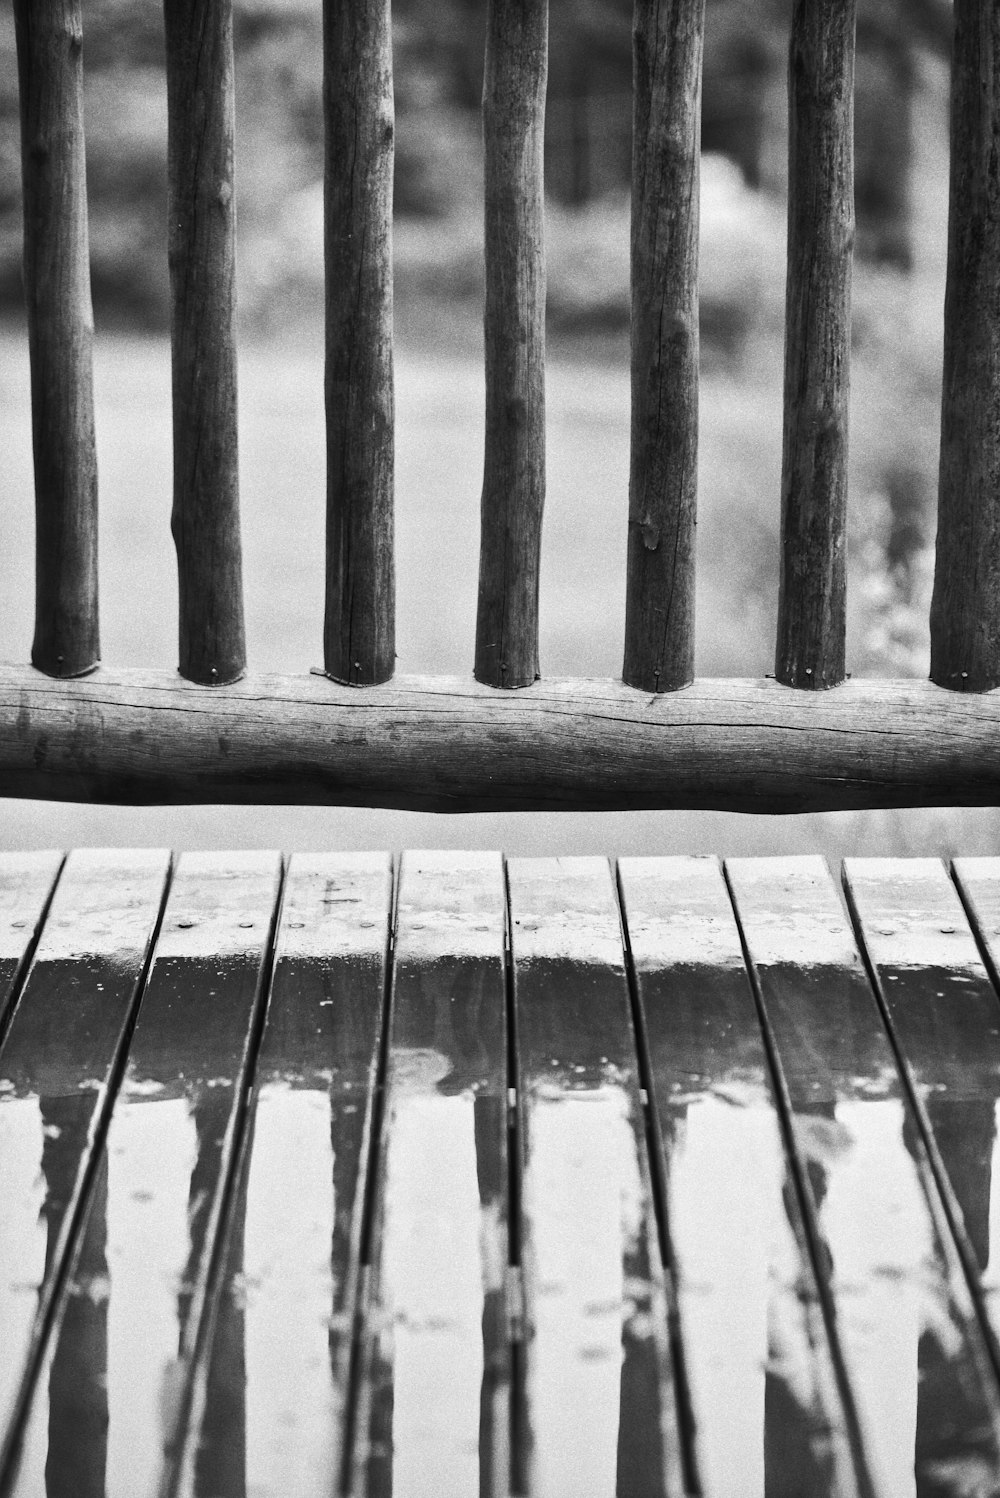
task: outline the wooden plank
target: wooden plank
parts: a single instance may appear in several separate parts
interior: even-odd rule
[[[83,111],[82,10],[80,0],[16,0],[14,8],[18,61],[24,218],[24,276],[30,355],[36,530],[36,599],[32,665],[61,679],[90,671],[99,662],[97,469],[93,388],[93,315],[91,302]]]
[[[483,105],[485,177],[485,335],[486,424],[477,621],[474,672],[476,680],[492,687],[515,688],[531,685],[539,675],[538,615],[542,515],[545,491],[545,293],[543,147],[548,38],[548,0],[488,0]]]
[[[1000,1471],[1000,1398],[986,1343],[955,1248],[922,1137],[897,1070],[893,1052],[833,881],[820,858],[729,860],[727,871],[779,1072],[798,1157],[797,1185],[815,1246],[814,1257],[835,1321],[837,1339],[855,1401],[877,1493],[941,1492],[941,1473],[954,1474],[943,1491],[960,1491],[959,1473]]]
[[[490,853],[405,853],[400,872],[384,1114],[372,1227],[365,1258],[370,1270],[363,1310],[352,1466],[357,1490],[371,1494],[509,1493],[509,1349],[507,1291],[507,1080],[504,941],[505,899],[501,856]]]
[[[664,1194],[668,1258],[675,1286],[700,1492],[760,1498],[775,1491],[851,1495],[869,1490],[849,1392],[842,1387],[810,1258],[808,1234],[787,1166],[780,1117],[732,907],[716,858],[622,858],[618,877],[649,1058]]]
[[[100,1168],[106,1171],[106,1198],[93,1201],[80,1260],[85,1268],[105,1259],[106,1341],[93,1358],[90,1375],[104,1390],[106,1431],[101,1456],[103,1492],[109,1498],[173,1492],[190,1401],[191,1365],[200,1346],[218,1225],[243,1113],[244,1090],[281,867],[276,853],[185,853],[177,864],[120,1089],[102,1149]],[[54,1370],[84,1362],[72,1340],[81,1318],[70,1313],[71,1289],[63,1297],[50,1345],[48,1375],[37,1382],[23,1438],[23,1457],[11,1494],[23,1498],[44,1490],[44,1471],[55,1430],[64,1464],[85,1458],[51,1406]]]
[[[394,139],[390,0],[325,0],[323,11],[324,47],[326,368],[327,500],[325,670],[336,681],[358,687],[388,680],[395,666],[395,583],[393,546],[394,392],[392,341],[392,254],[391,221]]]
[[[847,893],[914,1096],[966,1268],[985,1305],[996,1348],[1000,1348],[1000,1222],[996,1222],[996,1194],[991,1184],[998,1159],[996,1148],[997,1107],[1000,1100],[1000,1007],[957,891],[941,862],[933,859],[850,859],[844,864]],[[958,860],[955,871],[987,951],[1000,914],[1000,883],[995,859]]]
[[[852,681],[830,693],[804,694],[767,682],[702,679],[682,693],[647,695],[610,681],[556,680],[502,695],[462,678],[411,677],[360,694],[311,676],[262,676],[205,694],[167,672],[105,671],[81,683],[55,683],[26,668],[0,666],[0,795],[132,804],[249,803],[368,805],[443,811],[611,810],[688,807],[770,812],[917,805],[996,805],[1000,799],[1000,696],[950,694],[923,681]]]
[[[644,1117],[617,905],[609,866],[598,858],[511,860],[508,867],[522,1161],[521,1224],[527,1344],[528,1489],[534,1495],[680,1494],[685,1488],[668,1328],[668,1306],[648,1165]]]
[[[854,227],[853,178],[853,89],[856,0],[794,0],[789,55],[789,179],[782,486],[781,559],[775,674],[779,681],[798,688],[821,689],[840,684],[845,678],[846,578],[846,526],[850,350],[850,290]]]
[[[653,693],[688,685],[694,676],[694,615],[698,421],[698,224],[704,0],[636,0],[633,36],[634,64],[631,263],[631,436],[626,614],[623,678],[626,684]]]
[[[995,416],[1000,377],[1000,230],[996,210],[1000,171],[995,142],[1000,123],[1000,14],[990,0],[955,0],[951,84],[950,185],[936,565],[930,620],[932,681],[955,690],[984,691],[1000,684],[1000,512],[996,497],[1000,480],[1000,433]]]
[[[169,856],[163,851],[126,852],[83,850],[69,856],[0,1054],[0,1347],[0,1482],[6,1467],[92,1173],[94,1144],[103,1129],[162,898]]]
[[[358,1287],[360,1237],[385,989],[392,888],[391,862],[386,854],[294,854],[286,877],[266,1022],[255,1074],[250,1114],[252,1138],[227,1227],[225,1263],[213,1312],[213,1334],[201,1354],[195,1378],[194,1413],[181,1493],[225,1493],[237,1449],[247,1489],[262,1498],[335,1492],[340,1477],[349,1355]]]
[[[171,526],[177,554],[179,594],[179,672],[198,684],[220,685],[240,678],[246,666],[239,512],[235,316],[234,83],[231,0],[164,0],[168,121],[168,195],[173,411],[173,506]]]
[[[53,886],[63,862],[63,855],[56,852],[11,852],[0,855],[0,1044],[5,1032],[5,1024],[47,909]]]

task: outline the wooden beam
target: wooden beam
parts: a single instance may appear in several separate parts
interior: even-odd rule
[[[73,677],[90,671],[100,659],[98,608],[98,499],[92,368],[93,319],[90,284],[83,114],[82,20],[80,0],[17,0],[14,9],[18,56],[24,209],[24,279],[30,354],[36,529],[36,598],[32,663],[54,677]]]
[[[793,11],[789,58],[789,180],[782,487],[781,560],[775,674],[783,683],[808,690],[837,686],[845,677],[846,539],[851,267],[854,238],[853,173],[853,85],[856,0],[796,0]]]
[[[649,691],[671,690],[688,685],[694,676],[695,543],[698,433],[698,250],[701,87],[705,0],[636,0],[633,31],[634,91],[631,251],[631,433],[626,620],[623,677],[628,684]]]
[[[179,669],[188,680],[217,686],[242,676],[246,663],[238,486],[235,294],[234,85],[232,0],[164,0],[168,126],[168,250],[172,298],[173,504],[171,526],[177,554],[179,593]]]
[[[327,475],[326,597],[324,632],[324,667],[333,680],[359,687],[389,680],[395,667],[394,479],[394,386],[392,329],[392,253],[391,220],[394,155],[394,120],[390,0],[327,0],[323,7],[325,162],[325,395]]]
[[[1000,694],[954,694],[920,681],[850,681],[831,693],[800,693],[768,681],[701,679],[681,694],[644,694],[609,680],[553,680],[514,694],[498,694],[465,678],[408,678],[360,693],[314,676],[255,676],[226,688],[198,689],[168,672],[106,670],[75,682],[58,682],[26,667],[0,666],[0,796],[139,804],[250,803],[377,806],[430,811],[611,810],[681,808],[776,812],[910,806],[1000,804]]]
[[[1000,120],[1000,9],[984,0],[956,0],[951,93],[951,157],[947,276],[945,302],[938,525],[935,576],[930,618],[932,679],[958,691],[983,691],[1000,685],[1000,505],[996,502],[1000,475],[1000,427],[996,414],[1000,372],[1000,226],[997,212],[1000,178],[996,141]]]
[[[486,393],[484,478],[481,502],[481,542],[474,673],[477,680],[498,688],[519,688],[532,684],[539,675],[538,624],[541,533],[545,486],[545,292],[543,150],[548,18],[548,0],[491,0],[488,6],[483,98],[485,202],[485,295],[484,324]]]

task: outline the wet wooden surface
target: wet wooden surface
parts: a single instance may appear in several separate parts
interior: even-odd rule
[[[634,1493],[669,1496],[683,1491],[682,1461],[668,1329],[668,1304],[650,1181],[643,1103],[613,878],[604,859],[511,859],[509,871],[517,1078],[521,1126],[521,1221],[524,1292],[529,1339],[526,1364],[526,1425],[520,1490],[540,1495]]]
[[[603,859],[511,859],[487,853],[296,855],[284,871],[276,854],[185,854],[170,871],[167,854],[90,852],[0,859],[0,1404],[3,1498],[267,1498],[271,1495],[549,1494],[966,1498],[1000,1490],[1000,1191],[994,1189],[1000,1095],[1000,860],[848,860],[842,891],[820,860]]]
[[[713,858],[621,859],[619,878],[648,1050],[665,1207],[666,1252],[674,1280],[697,1475],[707,1493],[740,1492],[750,1498],[778,1492],[855,1493],[864,1489],[856,1470],[850,1420],[840,1388],[801,1211],[788,1170],[781,1121],[733,911],[719,863]]]
[[[812,1236],[815,1260],[857,1420],[875,1492],[960,1494],[968,1490],[970,1470],[1000,1473],[1000,1400],[985,1338],[949,1227],[921,1128],[896,1066],[894,1053],[833,880],[820,858],[730,860],[727,870],[770,1040],[778,1059],[781,1088],[795,1143],[797,1189]]]

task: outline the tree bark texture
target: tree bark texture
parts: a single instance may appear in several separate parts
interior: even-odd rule
[[[761,812],[792,812],[902,806],[1000,805],[1000,694],[954,694],[922,681],[849,680],[835,693],[804,693],[768,681],[699,679],[681,693],[648,694],[612,681],[551,680],[505,694],[463,678],[403,678],[361,693],[318,676],[259,676],[209,692],[163,671],[99,671],[79,682],[55,682],[28,667],[0,666],[0,796],[143,804],[229,803],[381,806],[440,812],[690,808]]]
[[[853,175],[853,85],[856,0],[795,0],[789,56],[789,183],[785,353],[781,564],[775,674],[781,683],[817,690],[839,684],[845,677],[846,543],[851,264],[854,238]]]
[[[172,530],[177,553],[179,588],[179,672],[198,683],[219,685],[239,678],[246,665],[238,486],[237,397],[235,325],[234,85],[233,81],[232,0],[165,0],[168,131],[169,257],[172,296],[174,475]]]
[[[698,290],[699,166],[704,0],[636,0],[634,35],[634,130],[633,135],[631,367],[632,397],[627,590],[623,679],[629,685],[657,693],[689,685],[694,673],[694,618],[698,424]]]
[[[547,0],[489,0],[483,99],[485,166],[485,319],[486,426],[475,666],[475,679],[493,687],[516,688],[532,684],[539,675],[538,615],[541,533],[545,486],[544,369],[545,277],[543,185],[544,104],[547,72]]]
[[[392,340],[392,205],[394,121],[389,0],[325,0],[324,15],[326,366],[327,482],[327,569],[324,656],[326,672],[337,682],[358,686],[384,682],[392,676],[395,664],[394,479],[394,390]]]
[[[82,27],[80,0],[14,0],[19,79],[24,213],[24,282],[28,314],[36,512],[36,602],[32,663],[52,676],[71,677],[90,671],[100,659],[98,608],[98,504],[92,368],[93,320],[90,283],[83,112]]]
[[[931,677],[937,684],[958,690],[984,691],[1000,684],[1000,9],[990,0],[956,0],[951,105],[951,169],[936,567],[931,612]]]

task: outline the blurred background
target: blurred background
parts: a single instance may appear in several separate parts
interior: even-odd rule
[[[856,214],[852,382],[849,667],[855,674],[926,676],[933,554],[947,202],[947,106],[951,0],[859,0],[856,94]],[[481,90],[486,0],[393,0],[396,142],[394,243],[397,401],[398,669],[471,673],[483,443]],[[542,590],[542,672],[619,676],[623,633],[628,464],[629,173],[631,150],[631,0],[550,0],[550,60],[546,126],[548,297],[548,484]],[[323,540],[321,15],[319,0],[235,0],[241,469],[250,668],[305,671],[321,658]],[[790,0],[707,0],[701,219],[701,416],[697,672],[757,676],[771,669],[777,596],[787,141],[785,75]],[[101,504],[103,658],[107,664],[175,666],[176,586],[169,522],[171,480],[166,215],[166,108],[161,10],[156,0],[84,0],[84,55]],[[103,842],[312,847],[495,845],[513,852],[989,852],[997,844],[998,812],[933,811],[770,818],[687,813],[452,817],[329,809],[117,809],[2,802],[0,846],[40,846]],[[2,404],[0,654],[27,660],[33,607],[30,413],[22,291],[17,75],[11,0],[0,0],[0,400]]]

